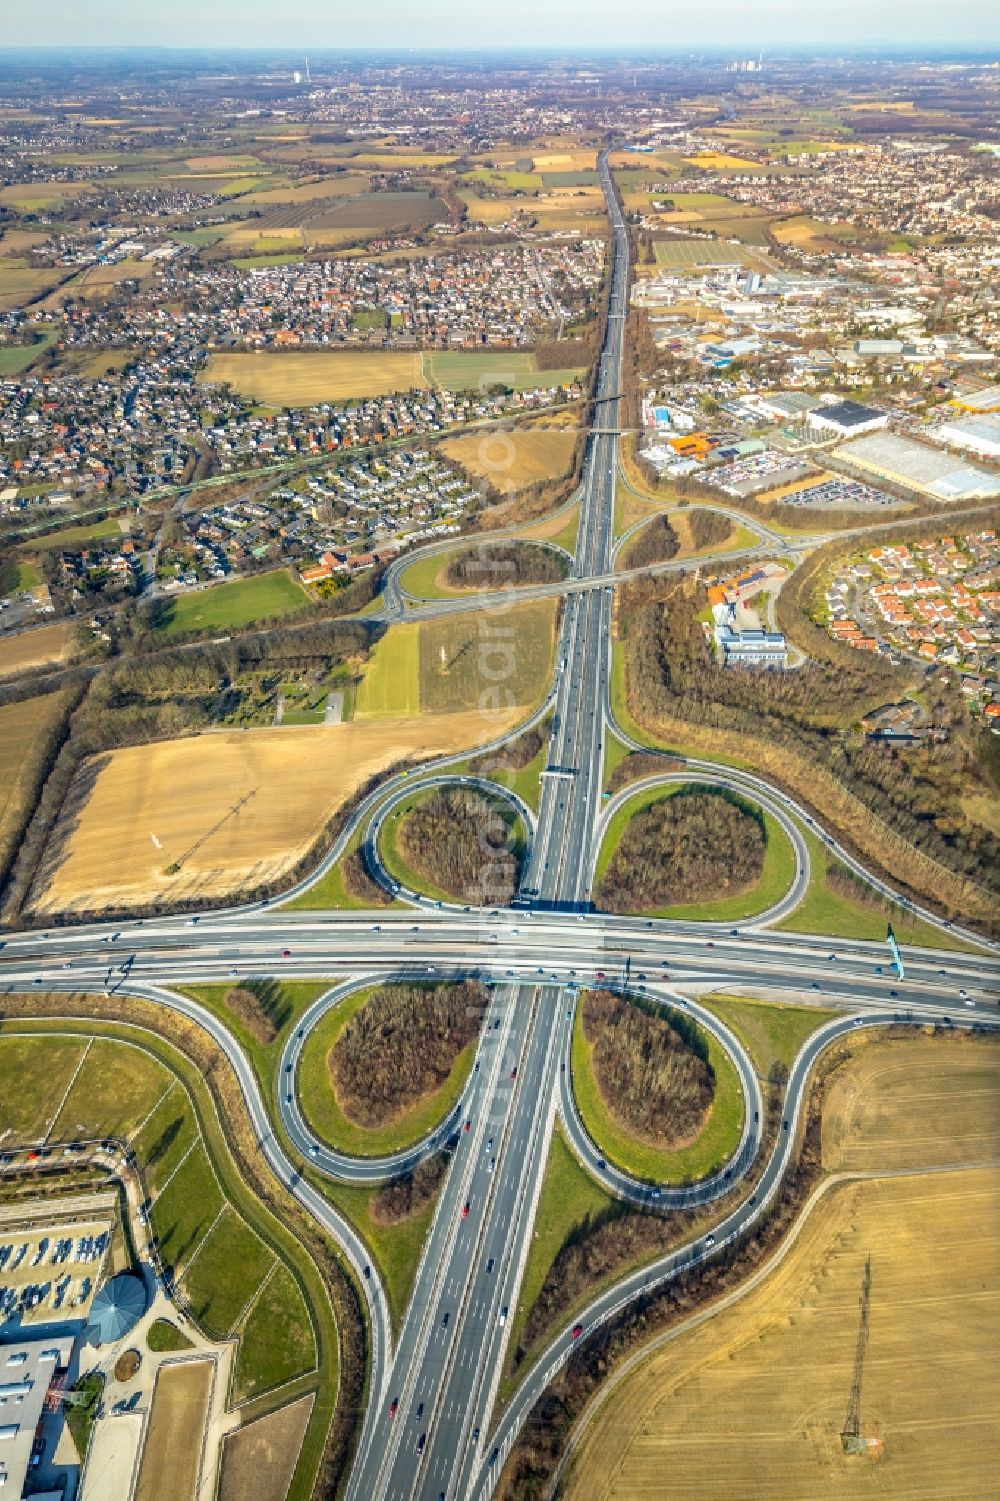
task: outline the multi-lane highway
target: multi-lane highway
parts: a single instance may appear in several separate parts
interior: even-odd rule
[[[369,866],[410,909],[343,913],[276,910],[263,902],[187,918],[151,919],[9,934],[0,951],[0,990],[111,988],[147,997],[200,1021],[231,1059],[268,1164],[343,1247],[367,1303],[372,1335],[370,1395],[348,1488],[352,1498],[486,1497],[533,1402],[576,1344],[571,1329],[560,1330],[498,1418],[495,1399],[528,1250],[554,1120],[559,1115],[576,1154],[611,1192],[655,1210],[705,1206],[725,1196],[714,1231],[602,1292],[580,1316],[584,1335],[652,1285],[742,1234],[781,1188],[809,1069],[825,1045],[854,1026],[905,1020],[996,1026],[999,983],[996,946],[954,928],[967,950],[909,952],[900,977],[884,945],[780,932],[773,926],[801,900],[809,879],[808,829],[845,863],[893,897],[792,798],[752,774],[691,760],[603,802],[603,756],[609,731],[632,743],[614,722],[609,693],[614,515],[621,346],[628,292],[625,231],[604,158],[600,164],[613,234],[606,337],[595,382],[601,421],[588,440],[579,495],[580,522],[562,622],[553,692],[534,717],[553,716],[538,814],[510,795],[531,839],[518,902],[470,911],[400,890],[379,859],[379,830],[403,798],[419,788],[472,778],[447,772],[461,757],[442,758],[417,775],[392,779],[360,803],[324,860],[296,892],[320,878],[360,829]],[[569,1049],[579,988],[595,982],[626,985],[696,1015],[730,1052],[744,1092],[744,1133],[731,1158],[712,1178],[686,1189],[636,1182],[604,1160],[582,1125],[573,1100]],[[298,1108],[296,1080],[301,1054],[318,1019],[361,985],[389,977],[445,978],[473,973],[488,983],[490,1000],[475,1064],[459,1104],[426,1140],[390,1157],[360,1162],[316,1138]],[[616,917],[592,912],[589,894],[601,839],[615,810],[644,787],[694,778],[751,796],[777,820],[793,846],[796,870],[789,890],[770,911],[731,925]],[[385,1292],[363,1241],[310,1180],[322,1176],[364,1184],[405,1170],[447,1143],[451,1158],[404,1320],[393,1336]],[[276,1088],[277,1127],[242,1050],[216,1016],[169,988],[186,982],[268,975],[317,977],[349,975],[302,1015],[284,1047]],[[699,993],[726,988],[742,993],[818,1000],[845,1013],[810,1039],[791,1070],[777,1142],[766,1162],[760,1160],[763,1100],[751,1062],[733,1034],[696,1001]],[[386,614],[403,610],[399,567],[388,576]],[[733,1191],[755,1162],[758,1176],[743,1197]],[[463,598],[426,609],[470,608]],[[908,903],[915,914],[938,923],[934,914]],[[776,539],[762,534],[759,548],[772,550]]]

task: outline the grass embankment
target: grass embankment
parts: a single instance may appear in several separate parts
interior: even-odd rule
[[[341,1107],[334,1090],[328,1058],[343,1030],[371,997],[377,987],[370,987],[353,994],[330,1009],[312,1030],[303,1047],[298,1070],[299,1101],[305,1118],[318,1137],[335,1149],[360,1157],[373,1157],[402,1150],[425,1137],[448,1113],[462,1093],[472,1068],[477,1044],[472,1042],[462,1049],[455,1061],[444,1084],[387,1124],[376,1127],[366,1127],[350,1119]]]
[[[804,899],[789,915],[776,925],[776,931],[824,934],[836,938],[884,941],[890,921],[899,944],[974,952],[973,947],[945,930],[913,917],[901,906],[894,904],[881,905],[876,892],[870,889],[872,901],[865,901],[860,886],[857,900],[830,887],[827,876],[832,864],[838,863],[828,853],[822,841],[809,831],[804,832],[810,855],[810,879]]]
[[[765,850],[764,865],[759,879],[743,892],[713,901],[695,902],[642,911],[641,915],[709,921],[733,921],[757,915],[771,908],[786,894],[795,876],[795,853],[784,831],[770,813],[762,810],[765,834]],[[690,783],[649,789],[630,798],[612,816],[599,853],[595,874],[594,887],[595,893],[633,815],[668,796],[675,796],[683,786],[697,785],[696,773]]]
[[[355,895],[347,886],[343,868],[345,860],[359,849],[363,838],[363,830],[359,829],[348,842],[340,859],[330,866],[314,884],[290,901],[282,905],[289,910],[370,910],[372,904],[364,897]],[[397,899],[386,903],[384,909],[405,910],[407,904]]]
[[[619,1168],[637,1178],[663,1184],[697,1180],[710,1174],[728,1159],[739,1144],[745,1109],[738,1073],[725,1050],[711,1034],[705,1034],[708,1062],[714,1074],[714,1098],[703,1128],[689,1145],[670,1150],[638,1140],[617,1122],[603,1096],[593,1067],[593,1045],[586,1040],[583,1024],[583,1004],[576,1010],[572,1042],[572,1080],[574,1097],[584,1127],[599,1150]]]
[[[826,1022],[843,1013],[828,1009],[768,1002],[726,995],[699,997],[699,1002],[719,1018],[734,1034],[746,1049],[760,1078],[767,1081],[777,1064],[788,1068],[809,1036]]]

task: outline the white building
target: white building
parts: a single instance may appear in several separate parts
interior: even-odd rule
[[[842,437],[851,437],[886,427],[889,414],[850,400],[845,400],[821,406],[809,412],[806,419],[808,426],[813,430],[830,433]]]
[[[932,435],[936,440],[964,451],[971,452],[982,458],[995,459],[1000,458],[1000,414],[985,414],[965,418],[944,424],[933,431]]]

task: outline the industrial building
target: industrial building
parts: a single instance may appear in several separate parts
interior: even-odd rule
[[[1000,493],[1000,478],[924,443],[888,433],[872,433],[837,447],[834,456],[866,474],[930,496],[937,500],[949,502],[992,497]]]
[[[951,404],[963,412],[976,413],[984,413],[1000,411],[1000,384],[981,388],[969,393],[965,393],[954,396]]]
[[[950,446],[973,453],[982,458],[989,459],[1000,459],[1000,413],[989,413],[981,415],[973,415],[944,424],[933,431],[932,436],[937,440]]]
[[[729,625],[721,624],[715,627],[715,637],[725,665],[748,665],[785,667],[787,663],[787,641],[782,633],[756,629],[734,631]]]
[[[65,1333],[0,1345],[0,1487],[11,1497],[20,1497],[26,1493],[26,1482],[40,1447],[40,1426],[46,1399],[54,1383],[68,1371],[76,1333]]]
[[[814,430],[844,437],[858,435],[885,427],[888,421],[888,413],[850,400],[846,400],[820,406],[808,412],[806,420],[809,427]]]

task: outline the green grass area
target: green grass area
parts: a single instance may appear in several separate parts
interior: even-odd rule
[[[549,540],[557,546],[564,548],[571,556],[575,555],[575,551],[579,527],[580,515],[579,505],[574,505],[567,521],[560,531]]]
[[[368,903],[363,899],[355,896],[347,889],[343,877],[343,860],[357,849],[362,841],[362,832],[359,828],[348,843],[340,859],[331,866],[315,884],[284,905],[289,910],[368,910]],[[407,905],[397,899],[386,906],[399,910],[405,909]]]
[[[371,997],[374,989],[366,988],[348,997],[327,1011],[310,1033],[302,1049],[297,1076],[298,1095],[303,1116],[320,1139],[336,1149],[359,1157],[376,1156],[404,1149],[422,1139],[445,1118],[460,1096],[472,1069],[477,1043],[471,1042],[458,1055],[447,1078],[438,1090],[420,1100],[389,1124],[370,1128],[358,1124],[347,1117],[337,1101],[332,1085],[327,1059],[343,1029]]]
[[[514,792],[530,807],[537,812],[540,804],[540,777],[549,759],[549,744],[547,739],[538,753],[525,767],[514,770],[499,769],[488,774],[491,779]]]
[[[185,1269],[181,1285],[188,1298],[197,1323],[213,1337],[219,1339],[227,1337],[252,1300],[260,1291],[276,1260],[272,1252],[237,1214],[227,1205],[197,1248],[197,1253]]]
[[[164,603],[160,631],[167,637],[183,633],[238,628],[258,621],[292,615],[308,608],[309,600],[304,590],[286,569],[274,571],[178,595]]]
[[[398,1331],[408,1303],[427,1234],[433,1218],[436,1196],[414,1215],[395,1224],[383,1224],[372,1215],[371,1207],[379,1188],[353,1187],[308,1175],[313,1185],[348,1218],[369,1248],[382,1278],[390,1308],[393,1327]]]
[[[468,591],[453,589],[438,581],[438,576],[446,566],[451,553],[457,551],[466,544],[457,544],[455,548],[444,551],[428,552],[423,556],[417,555],[412,563],[407,566],[400,576],[400,585],[405,592],[419,599],[432,599],[449,598]]]
[[[605,738],[604,755],[604,784],[605,788],[609,785],[612,775],[617,768],[632,752],[630,747],[625,744],[612,732],[608,731]]]
[[[83,547],[112,538],[124,537],[117,517],[107,517],[102,520],[82,523],[32,538],[30,545],[41,550],[68,549]]]
[[[460,351],[448,352],[437,351],[424,353],[423,364],[425,376],[432,385],[454,390],[485,390],[496,384],[519,390],[566,386],[578,381],[585,372],[582,366],[539,371],[534,354],[497,351],[480,353]]]
[[[0,379],[17,375],[32,365],[46,349],[56,343],[59,337],[59,330],[53,325],[45,325],[41,332],[41,337],[31,344],[0,347]]]
[[[976,951],[973,947],[949,932],[913,917],[901,906],[882,907],[875,901],[868,903],[860,898],[856,900],[831,889],[827,881],[827,873],[836,858],[830,856],[821,840],[808,830],[803,830],[810,855],[810,879],[804,899],[789,915],[776,925],[776,931],[824,934],[834,937],[879,941],[885,941],[888,922],[892,922],[898,944],[972,952]]]
[[[146,1340],[147,1348],[154,1353],[164,1353],[179,1352],[193,1347],[192,1341],[178,1328],[167,1319],[159,1318],[147,1329]]]
[[[372,649],[358,690],[355,711],[356,718],[407,717],[420,713],[419,655],[420,649],[420,626],[416,623],[391,626]]]
[[[32,560],[20,560],[17,565],[17,578],[15,587],[17,591],[22,591],[36,588],[40,582],[40,574],[37,566]]]
[[[597,1147],[620,1168],[638,1178],[663,1184],[700,1180],[722,1165],[738,1146],[743,1123],[744,1101],[737,1071],[725,1050],[711,1034],[705,1034],[709,1063],[715,1075],[715,1095],[706,1123],[694,1142],[682,1148],[668,1150],[638,1140],[614,1119],[600,1091],[592,1064],[593,1049],[584,1036],[581,1003],[576,1010],[572,1043],[572,1078],[574,1095],[583,1124]]]
[[[239,1327],[240,1341],[234,1377],[234,1395],[238,1404],[264,1391],[281,1386],[315,1361],[315,1347],[311,1327],[300,1289],[286,1266],[278,1263]]]
[[[500,693],[499,703],[533,708],[544,697],[551,679],[555,657],[557,608],[553,599],[543,599],[518,603],[497,618],[476,613],[448,616],[422,622],[419,627],[420,704],[423,711],[444,712],[483,706],[485,694],[491,706],[494,689]]]
[[[78,1379],[70,1389],[85,1400],[78,1403],[67,1403],[63,1408],[66,1424],[82,1464],[86,1456],[99,1402],[104,1389],[105,1376],[98,1372],[93,1372]]]
[[[480,707],[487,713],[495,712],[496,705],[533,707],[542,699],[551,677],[555,649],[557,608],[553,599],[520,602],[504,612],[501,625],[476,611],[392,626],[373,649],[357,694],[355,718],[410,717],[418,713],[455,712]]]
[[[0,1080],[8,1082],[0,1091],[0,1132],[5,1140],[33,1142],[41,1138],[58,1111],[63,1097],[84,1054],[87,1041],[79,1036],[50,1038],[44,1050],[32,1036],[5,1033],[0,1038]]]
[[[741,265],[746,257],[740,247],[721,241],[693,239],[654,240],[654,252],[657,264],[672,269],[695,269],[710,265]]]
[[[540,1193],[532,1238],[525,1265],[518,1302],[512,1316],[507,1358],[518,1348],[527,1319],[554,1261],[571,1233],[603,1214],[616,1202],[582,1166],[568,1144],[562,1127],[557,1124],[553,1131]]]
[[[763,869],[757,881],[743,892],[711,901],[692,902],[643,911],[641,915],[721,922],[746,918],[766,911],[783,897],[791,885],[795,875],[796,859],[791,843],[776,819],[765,810],[761,810],[764,824],[765,850]],[[670,796],[676,796],[685,786],[701,787],[694,772],[689,783],[648,789],[627,799],[611,818],[601,846],[595,872],[594,887],[596,891],[631,819],[643,809]]]
[[[234,258],[232,264],[236,267],[242,269],[250,269],[285,265],[304,261],[304,253],[301,249],[297,251],[272,253],[258,253],[247,256]]]
[[[131,1144],[152,1199],[151,1223],[168,1266],[188,1267],[193,1304],[211,1333],[225,1333],[260,1288],[276,1259],[301,1293],[301,1308],[289,1307],[286,1317],[308,1358],[292,1370],[283,1364],[281,1378],[292,1383],[281,1400],[316,1391],[314,1409],[291,1495],[300,1501],[310,1494],[338,1388],[338,1345],[329,1301],[313,1261],[289,1229],[248,1187],[233,1161],[213,1099],[199,1069],[161,1037],[141,1028],[86,1019],[7,1021],[0,1036],[0,1095],[3,1127],[14,1121],[9,1101],[32,1089],[33,1133],[70,1086],[58,1127],[66,1136],[91,1137],[133,1132]],[[270,1373],[276,1357],[262,1338],[240,1355],[245,1380],[261,1395],[274,1385]],[[176,1348],[176,1334],[159,1325],[150,1348]],[[280,1339],[287,1344],[294,1332],[283,1326]]]
[[[248,1056],[262,1085],[269,1087],[290,1029],[295,1026],[303,1012],[323,993],[339,982],[336,978],[316,981],[283,981],[275,983],[274,991],[278,1006],[286,1013],[273,1040],[268,1043],[260,1043],[242,1022],[234,1016],[224,1002],[232,984],[209,984],[178,987],[182,993],[199,1002],[221,1019],[239,1042]]]
[[[767,1080],[776,1064],[789,1067],[807,1038],[826,1022],[843,1013],[823,1008],[767,1002],[725,995],[699,997],[700,1002],[730,1028],[746,1049],[760,1078]]]

